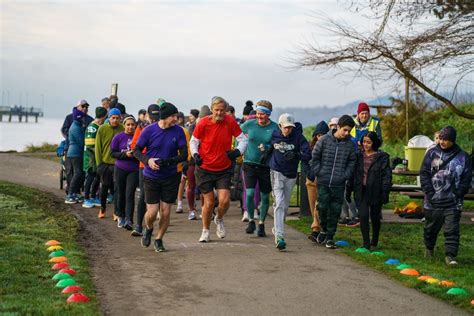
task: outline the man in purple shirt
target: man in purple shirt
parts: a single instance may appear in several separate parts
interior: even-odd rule
[[[144,180],[145,201],[147,205],[147,211],[145,215],[145,230],[141,241],[142,247],[149,247],[153,231],[153,224],[157,217],[158,211],[160,211],[159,224],[159,229],[154,244],[155,251],[160,252],[165,251],[162,239],[169,225],[171,205],[175,203],[177,196],[179,184],[181,180],[181,173],[177,171],[177,164],[186,160],[188,155],[186,138],[183,129],[176,124],[178,120],[178,109],[171,103],[165,102],[160,107],[160,120],[156,123],[147,126],[142,132],[137,142],[133,153],[136,158],[145,164],[145,168],[143,172]],[[146,154],[141,153],[146,147]]]

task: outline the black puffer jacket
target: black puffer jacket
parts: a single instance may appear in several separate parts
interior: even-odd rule
[[[371,205],[375,205],[388,203],[390,190],[392,185],[392,171],[390,167],[390,162],[389,155],[382,151],[380,151],[376,153],[375,152],[372,163],[369,168],[367,178],[366,191],[369,192],[369,202]],[[364,169],[363,153],[358,153],[357,155],[355,172],[352,181],[348,181],[347,193],[354,192],[354,197],[356,206],[360,207],[363,191],[362,193]]]
[[[328,133],[321,137],[314,147],[310,164],[311,171],[317,179],[317,183],[323,185],[331,187],[344,187],[347,180],[351,179],[355,165],[356,156],[354,143],[349,138],[340,140],[336,139],[334,135],[334,131],[330,130]]]

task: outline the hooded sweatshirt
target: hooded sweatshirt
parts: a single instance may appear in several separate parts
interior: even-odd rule
[[[300,161],[307,162],[311,159],[311,153],[308,142],[304,136],[301,124],[297,123],[291,134],[285,137],[279,129],[273,131],[271,140],[272,154],[269,165],[271,169],[279,172],[289,178],[295,178],[297,175],[298,166]],[[284,156],[284,154],[289,151],[295,151],[295,159],[288,161]]]

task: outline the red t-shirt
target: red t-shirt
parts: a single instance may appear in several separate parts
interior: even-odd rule
[[[203,160],[203,164],[199,167],[203,169],[211,171],[221,171],[231,167],[231,161],[226,155],[226,151],[232,150],[231,149],[233,137],[239,136],[242,132],[235,119],[228,115],[225,115],[223,121],[217,123],[213,122],[211,116],[203,117],[197,124],[193,133],[194,137],[200,140],[199,154]]]

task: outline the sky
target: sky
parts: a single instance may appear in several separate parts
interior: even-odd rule
[[[41,106],[44,99],[44,110],[47,116],[63,118],[80,99],[85,99],[94,107],[99,105],[101,98],[109,95],[112,83],[119,83],[118,94],[120,102],[126,105],[128,112],[133,114],[152,103],[159,97],[171,102],[184,112],[210,102],[212,96],[221,95],[241,113],[246,100],[268,99],[277,107],[296,107],[337,106],[361,99],[372,99],[385,96],[387,91],[375,90],[368,80],[306,70],[290,70],[290,61],[299,45],[312,40],[324,40],[314,35],[314,12],[319,12],[334,18],[355,21],[354,14],[349,12],[337,1],[136,1],[18,1],[0,0],[1,40],[1,87],[3,104],[21,104],[31,106]]]

